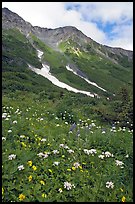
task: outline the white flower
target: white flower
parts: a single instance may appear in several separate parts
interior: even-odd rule
[[[104,159],[104,155],[99,155],[98,157],[102,159]]]
[[[60,144],[59,147],[64,147],[64,144]]]
[[[61,188],[58,189],[58,190],[61,194],[63,192]]]
[[[67,152],[72,153],[74,153],[74,150],[70,149],[68,150],[67,151]]]
[[[88,149],[84,149],[84,153],[88,154],[89,156],[89,150]]]
[[[92,153],[92,156],[95,156],[93,155],[97,153],[96,150],[97,149],[91,149],[89,150],[88,150],[91,155]]]
[[[45,154],[41,153],[36,154],[40,157],[45,156],[43,155]]]
[[[76,162],[72,165],[76,168],[77,168],[81,165],[77,162]]]
[[[68,149],[70,148],[66,145],[64,145],[65,150],[66,149]]]
[[[25,135],[20,135],[20,138],[25,138]]]
[[[12,154],[7,157],[9,158],[7,159],[12,160],[16,158],[16,155],[14,154]]]
[[[45,142],[47,140],[44,138],[40,140],[42,141],[40,142]]]
[[[12,131],[13,130],[8,130],[8,133],[11,133]]]
[[[125,168],[121,165],[125,164],[121,161],[117,160],[115,160],[117,166],[121,166],[121,168]]]
[[[128,154],[124,157],[128,158],[130,156]]]
[[[8,113],[3,113],[2,116],[2,118],[6,118],[7,114]]]
[[[48,154],[44,154],[43,157],[46,158],[48,157]]]
[[[59,127],[61,125],[58,124],[55,126]]]
[[[73,187],[75,188],[74,184],[72,184],[68,182],[64,182],[64,189],[65,187],[68,191],[69,190]]]
[[[2,140],[6,140],[6,137],[2,137]]]
[[[107,133],[103,130],[102,133],[103,134]]]
[[[21,165],[17,167],[19,168],[18,169],[19,171],[24,169],[24,167],[25,166]]]
[[[109,181],[107,182],[106,183],[106,187],[108,188],[112,188],[113,190],[114,186],[113,182]]]
[[[53,162],[53,166],[54,165],[58,166],[60,162]]]
[[[17,124],[17,123],[16,119],[14,122],[13,120],[13,124]]]
[[[60,152],[58,150],[54,150],[52,151],[54,154],[58,154]]]
[[[113,153],[112,155],[109,151],[104,152],[106,153],[102,153],[105,154],[105,157],[113,157]]]

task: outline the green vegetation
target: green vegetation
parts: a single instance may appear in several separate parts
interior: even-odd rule
[[[120,202],[124,200],[127,202],[133,202],[133,151],[132,144],[133,140],[132,131],[127,128],[119,128],[115,122],[113,126],[100,125],[98,121],[94,120],[82,115],[81,110],[77,112],[65,105],[66,110],[63,105],[60,112],[60,105],[59,101],[53,104],[52,100],[38,100],[35,95],[18,92],[13,96],[3,97],[3,112],[2,116],[3,120],[2,124],[3,128],[2,133],[2,198],[3,202],[18,202],[22,201],[27,202],[77,202],[81,201],[86,202]],[[72,125],[74,121],[77,125]]]
[[[65,49],[62,43],[64,53],[54,51],[39,40],[35,36],[31,35],[31,39],[27,40],[19,31],[15,30],[3,31],[2,80],[2,202],[9,202],[80,202],[133,202],[133,111],[132,72],[130,68],[123,67],[115,65],[111,62],[92,53],[91,49],[88,45],[89,52],[80,49],[81,54],[78,56],[69,49]],[[50,65],[52,73],[64,82],[77,88],[84,90],[92,91],[101,95],[101,98],[93,98],[80,94],[73,93],[55,86],[45,78],[33,72],[28,68],[27,63],[39,68],[41,67],[36,51],[32,46],[31,43],[44,52],[43,60]],[[86,82],[65,69],[67,63],[75,64],[78,68],[86,73],[91,81],[95,81],[100,86],[110,91],[107,94]]]

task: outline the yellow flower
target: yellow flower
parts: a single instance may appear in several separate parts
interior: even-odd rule
[[[33,164],[32,168],[34,171],[38,168],[34,165]]]
[[[74,167],[72,167],[73,172],[75,170],[77,169]]]
[[[80,169],[82,169],[82,166],[79,166]]]
[[[82,164],[86,165],[86,163],[84,161]]]
[[[32,166],[32,161],[28,161],[27,164],[30,166]]]
[[[4,188],[2,186],[2,195],[4,195]]]
[[[122,202],[125,202],[126,199],[123,195],[122,200]]]
[[[46,198],[47,196],[44,192],[42,195],[42,198]]]
[[[83,172],[83,170],[79,170],[82,172]]]
[[[66,155],[62,155],[62,158],[66,157],[64,156]]]
[[[45,185],[45,182],[42,180],[39,182],[43,185]]]
[[[22,201],[25,199],[25,195],[21,194],[19,196],[19,200]]]
[[[32,179],[32,176],[31,175],[28,177],[29,183]]]
[[[23,142],[20,143],[23,145],[21,146],[26,147],[26,144]]]
[[[67,171],[71,171],[71,169],[67,169]]]
[[[51,173],[52,173],[52,170],[50,169],[47,170]]]

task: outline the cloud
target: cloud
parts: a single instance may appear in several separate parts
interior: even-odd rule
[[[20,15],[25,20],[29,22],[34,26],[36,25],[41,27],[54,28],[65,26],[75,26],[80,30],[86,35],[99,43],[117,47],[119,46],[125,49],[133,50],[133,36],[132,32],[133,28],[133,24],[132,20],[133,16],[133,6],[132,2],[2,2],[2,7],[6,7]],[[110,25],[110,30],[103,28]],[[111,27],[112,23],[114,27]]]

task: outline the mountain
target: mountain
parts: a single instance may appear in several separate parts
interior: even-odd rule
[[[59,90],[68,92],[61,87],[63,87],[74,92],[82,93],[89,96],[105,97],[112,96],[121,87],[126,86],[130,91],[132,88],[132,80],[133,52],[131,51],[120,48],[114,48],[99,44],[85,35],[75,27],[69,26],[57,28],[55,29],[41,28],[37,26],[33,26],[28,22],[21,18],[18,14],[14,13],[7,8],[2,8],[2,41],[3,85],[3,91],[13,91],[17,89],[29,91],[30,90],[35,90],[34,85],[36,86],[36,92],[42,91],[45,89],[55,91]],[[53,78],[49,78],[51,73]]]

